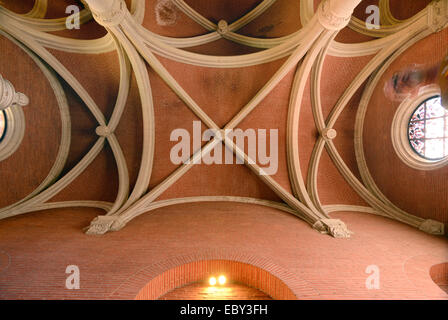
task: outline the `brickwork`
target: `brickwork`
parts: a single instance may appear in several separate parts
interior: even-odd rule
[[[355,234],[349,239],[336,239],[320,234],[304,222],[288,214],[264,207],[227,203],[203,203],[168,207],[140,216],[120,231],[100,236],[87,236],[80,231],[101,211],[84,209],[68,210],[56,210],[30,214],[0,221],[0,299],[135,299],[141,290],[158,276],[171,269],[198,261],[217,260],[233,261],[253,266],[268,272],[280,280],[300,299],[447,299],[448,295],[431,279],[430,270],[432,266],[448,262],[448,242],[446,238],[431,236],[399,222],[377,216],[358,213],[340,213],[331,215],[344,220]],[[67,265],[77,265],[80,270],[80,290],[67,290],[65,284],[68,276],[65,272]],[[380,273],[380,290],[366,289],[366,268],[371,265],[378,266]]]

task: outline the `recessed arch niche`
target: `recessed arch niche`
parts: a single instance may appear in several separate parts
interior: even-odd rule
[[[154,300],[159,298],[171,291],[186,285],[206,280],[208,277],[220,274],[225,274],[227,278],[233,282],[257,289],[276,300],[296,300],[297,298],[291,289],[281,280],[269,272],[261,268],[251,264],[236,261],[226,260],[201,260],[188,263],[174,267],[160,274],[148,282],[139,292],[134,300]]]

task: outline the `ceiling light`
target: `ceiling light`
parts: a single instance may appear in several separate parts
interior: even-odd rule
[[[224,285],[225,284],[227,280],[225,276],[224,275],[220,275],[222,276],[219,276],[218,281],[220,285]]]
[[[215,286],[217,282],[216,278],[215,277],[211,277],[209,280],[209,283],[211,286]]]

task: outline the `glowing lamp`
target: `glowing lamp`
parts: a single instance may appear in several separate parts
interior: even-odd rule
[[[211,277],[209,280],[209,283],[211,286],[215,286],[217,282],[216,278],[215,277]]]
[[[224,275],[220,275],[222,276],[219,276],[218,281],[220,285],[224,285],[227,281],[226,277]]]

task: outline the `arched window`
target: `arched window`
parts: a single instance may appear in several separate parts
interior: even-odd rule
[[[411,115],[408,126],[408,137],[412,150],[425,159],[433,161],[442,159],[448,156],[448,112],[441,104],[441,100],[440,96],[433,96],[421,102]]]

